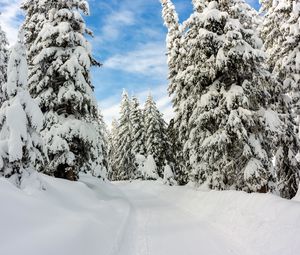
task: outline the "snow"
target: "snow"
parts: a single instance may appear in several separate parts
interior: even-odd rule
[[[151,155],[150,154],[147,158],[142,155],[139,155],[139,154],[135,156],[136,160],[136,162],[138,165],[138,173],[140,173],[143,179],[148,180],[155,180],[159,178],[158,174],[157,173],[157,167],[153,156]]]
[[[23,182],[22,190],[17,188],[5,178],[0,178],[0,201],[1,205],[0,218],[0,254],[15,255],[21,254],[26,255],[80,255],[84,254],[93,255],[180,255],[184,254],[193,255],[205,254],[216,255],[297,255],[300,248],[298,237],[300,233],[300,193],[293,201],[285,200],[270,194],[250,194],[234,191],[201,191],[187,186],[183,187],[162,185],[162,181],[142,181],[106,183],[88,175],[81,175],[78,182],[71,182],[36,173]]]
[[[0,254],[15,255],[20,254],[29,255],[80,255],[87,254],[92,255],[107,254],[113,254],[117,247],[117,237],[122,234],[122,227],[126,222],[130,206],[124,199],[119,199],[118,189],[112,189],[109,184],[102,183],[98,179],[86,176],[82,178],[81,182],[76,183],[41,175],[40,178],[46,190],[40,190],[36,184],[35,190],[31,182],[22,190],[18,189],[6,179],[0,178],[0,199],[1,203],[0,222],[1,227],[0,234]]]

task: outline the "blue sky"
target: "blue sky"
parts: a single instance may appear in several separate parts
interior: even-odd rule
[[[131,94],[138,95],[142,104],[148,93],[151,92],[155,98],[160,109],[164,114],[167,120],[172,117],[172,109],[167,92],[167,69],[165,51],[165,45],[166,31],[161,16],[161,6],[159,0],[89,0],[90,6],[91,16],[86,18],[87,25],[94,31],[94,38],[90,38],[93,48],[93,53],[96,58],[103,63],[103,68],[93,68],[92,72],[93,82],[96,88],[95,94],[104,115],[106,121],[109,123],[113,117],[117,117],[119,110],[118,106],[123,87]],[[22,14],[18,8],[22,0],[0,0],[0,12],[2,12],[2,16],[0,16],[0,23],[7,33],[11,44],[15,41],[18,27],[23,19]],[[181,21],[185,20],[191,13],[192,9],[191,0],[173,0]],[[259,5],[258,0],[247,0],[253,7],[258,8]]]

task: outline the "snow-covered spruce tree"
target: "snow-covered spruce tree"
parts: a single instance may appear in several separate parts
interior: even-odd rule
[[[107,128],[103,118],[103,116],[99,108],[98,112],[98,116],[97,119],[91,119],[90,122],[94,124],[94,127],[96,131],[95,142],[94,146],[91,149],[91,157],[89,160],[84,166],[81,171],[86,173],[90,173],[94,176],[100,178],[106,179],[107,177],[108,172],[109,168],[108,155],[108,145],[109,141]]]
[[[108,155],[109,161],[109,166],[110,166],[108,174],[108,179],[114,181],[112,180],[117,180],[117,176],[116,161],[118,150],[118,136],[119,138],[118,131],[119,124],[118,121],[115,119],[113,119],[111,127],[111,130],[109,134],[109,151]]]
[[[43,159],[43,150],[42,141],[39,133],[43,124],[43,116],[40,109],[27,90],[27,70],[26,49],[23,42],[22,35],[20,35],[18,42],[13,48],[11,54],[8,64],[8,80],[3,86],[3,91],[5,94],[5,99],[0,110],[0,149],[1,153],[0,162],[0,175],[7,177],[11,177],[18,187],[20,186],[24,177],[34,171],[34,167],[37,163],[41,164]]]
[[[194,10],[194,14],[180,26],[178,23],[178,18],[173,5],[170,0],[163,1],[163,17],[168,30],[167,42],[168,54],[169,76],[169,91],[173,98],[173,104],[176,115],[174,119],[174,128],[178,131],[178,135],[182,148],[182,157],[184,165],[183,172],[183,176],[187,176],[192,169],[190,163],[189,142],[191,114],[195,108],[200,95],[199,93],[191,93],[198,78],[197,74],[200,70],[197,64],[199,57],[198,51],[204,51],[198,48],[197,41],[199,36],[198,32],[198,24],[197,20],[199,15],[205,7],[205,1],[199,0],[193,0]],[[256,28],[260,21],[258,13],[242,0],[237,2],[231,8],[230,12],[234,15],[239,17],[241,22],[245,28]]]
[[[38,100],[45,117],[45,124],[42,131],[42,135],[50,162],[44,170],[45,173],[59,177],[72,180],[76,180],[80,171],[85,170],[88,163],[93,156],[93,150],[97,147],[98,133],[94,124],[97,117],[97,105],[93,95],[93,88],[90,78],[90,67],[97,62],[92,58],[90,45],[86,39],[84,34],[90,34],[80,13],[89,14],[89,7],[86,1],[82,0],[77,0],[63,1],[65,0],[51,1],[44,1],[46,19],[31,48],[32,51],[36,52],[30,74],[29,85],[31,95]]]
[[[132,127],[132,153],[135,155],[139,154],[141,155],[145,155],[145,138],[144,119],[143,112],[140,106],[138,99],[134,96],[131,101],[131,105],[130,120]]]
[[[177,181],[179,185],[184,185],[188,183],[188,174],[185,170],[185,167],[182,152],[182,147],[179,138],[178,130],[175,128],[174,123],[174,119],[171,119],[167,129],[167,133],[168,139],[170,146],[170,150],[169,157],[168,161],[174,174],[174,177]]]
[[[273,150],[275,157],[276,188],[279,193],[281,197],[289,199],[293,198],[296,194],[298,190],[299,184],[300,165],[296,158],[296,156],[299,151],[299,138],[295,132],[295,122],[293,118],[291,113],[291,109],[288,96],[282,94],[278,94],[278,99],[274,104],[276,110],[279,114],[282,125],[282,132],[278,134],[272,139],[274,143]]]
[[[189,96],[186,100],[197,100],[188,123],[189,137],[186,147],[192,170],[191,175],[193,180],[199,184],[206,183],[211,189],[228,189],[233,188],[250,192],[267,192],[270,188],[270,181],[272,180],[270,152],[264,139],[265,129],[261,116],[265,105],[265,85],[264,72],[262,64],[264,54],[259,49],[261,44],[254,31],[247,26],[243,24],[244,16],[241,20],[235,5],[242,1],[228,0],[220,0],[218,1],[203,1],[202,7],[192,15],[192,26],[188,27],[183,39],[187,52],[187,58],[191,63],[187,72],[181,74],[183,80],[187,85]],[[183,111],[189,111],[186,107]]]
[[[50,4],[50,1],[28,0],[24,0],[20,8],[26,12],[25,20],[22,27],[24,30],[25,39],[25,43],[28,49],[30,49],[30,48],[36,39],[38,35],[41,30],[44,23],[47,19],[47,6],[51,5]]]
[[[188,133],[187,126],[193,107],[196,100],[187,100],[189,93],[188,85],[186,79],[189,68],[188,68],[191,63],[186,54],[187,52],[186,46],[183,41],[184,30],[187,25],[182,26],[179,24],[179,20],[174,5],[171,0],[162,0],[162,14],[165,25],[168,29],[167,40],[166,39],[169,73],[169,86],[168,90],[172,97],[173,107],[176,114],[174,121],[174,130],[176,130],[178,135],[178,149],[182,157],[183,162],[179,162],[182,167],[183,176],[179,177],[184,181],[179,183],[185,183],[188,175],[188,156],[183,154],[183,149],[188,139]]]
[[[272,86],[269,90],[271,95],[271,104],[275,111],[277,111],[284,126],[281,134],[273,138],[275,144],[274,148],[277,189],[281,196],[285,198],[291,198],[296,194],[299,183],[299,174],[300,166],[296,159],[296,155],[299,150],[299,137],[294,133],[297,130],[295,120],[297,120],[299,126],[300,102],[300,95],[299,91],[300,87],[300,61],[297,62],[297,57],[300,53],[299,20],[300,22],[299,6],[297,11],[297,1],[262,1],[262,10],[265,14],[264,22],[261,28],[261,35],[264,41],[264,48],[267,53],[267,58],[266,65],[273,74],[273,78],[278,80],[276,86]]]
[[[115,173],[114,174],[116,180],[129,180],[134,178],[136,170],[134,162],[135,160],[132,150],[132,125],[130,120],[131,112],[131,103],[127,92],[124,90],[122,97],[120,115],[118,129],[118,134],[116,155],[115,156],[116,158],[114,166]]]
[[[51,1],[28,0],[24,0],[21,5],[21,9],[25,12],[25,20],[22,27],[23,31],[24,29],[25,43],[27,50],[28,73],[29,79],[36,74],[34,70],[32,70],[34,65],[33,62],[34,58],[39,54],[35,42],[38,36],[44,25],[47,21],[47,13],[51,5]],[[28,85],[29,92],[35,99],[37,95],[32,91],[31,86],[35,87],[38,81],[34,82],[30,81]]]
[[[152,155],[156,163],[159,177],[163,177],[164,166],[168,159],[170,151],[167,133],[167,126],[164,120],[162,115],[159,111],[151,95],[149,95],[146,101],[144,109],[145,127],[145,138],[146,152],[148,156]]]
[[[0,26],[0,106],[4,98],[3,97],[2,87],[5,82],[6,82],[7,78],[7,71],[8,53],[8,41],[5,33]],[[0,14],[1,16],[1,12]]]
[[[291,96],[293,111],[297,118],[298,125],[299,125],[300,107],[300,62],[299,58],[300,52],[300,40],[299,31],[300,27],[299,23],[300,17],[300,3],[295,0],[283,0],[279,1],[263,0],[262,3],[262,7],[261,11],[265,13],[264,21],[260,30],[264,43],[264,49],[268,55],[267,62],[271,72],[278,77],[279,81],[283,83],[283,90]]]

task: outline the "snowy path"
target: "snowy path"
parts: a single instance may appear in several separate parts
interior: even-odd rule
[[[159,182],[135,181],[131,183],[106,183],[88,175],[82,175],[79,182],[71,182],[42,175],[40,177],[46,190],[41,190],[39,182],[33,177],[28,186],[22,190],[18,189],[5,178],[0,178],[0,255],[141,255],[300,255],[300,194],[292,201],[282,199],[270,194],[247,194],[243,192],[231,191],[200,191],[188,186],[182,187],[171,187],[164,185]]]
[[[118,183],[116,184],[131,205],[131,213],[126,231],[123,234],[123,240],[116,254],[137,255],[183,255],[197,255],[201,254],[206,255],[237,255],[248,254],[224,234],[224,235],[190,213],[163,199],[163,194],[148,193],[142,190],[140,185],[136,185],[133,183]]]

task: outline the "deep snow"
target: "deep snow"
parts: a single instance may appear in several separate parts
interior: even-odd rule
[[[32,189],[33,182],[29,181],[28,186],[21,190],[17,188],[5,179],[0,178],[0,254],[7,255],[143,255],[175,255],[179,254],[192,255],[196,254],[211,255],[298,255],[300,250],[300,203],[296,199],[292,201],[285,200],[273,195],[257,194],[247,194],[242,192],[230,191],[223,192],[195,190],[191,187],[170,187],[158,182],[121,182],[110,184],[89,176],[81,176],[79,182],[71,182],[40,175],[45,190],[41,190],[37,181]]]

